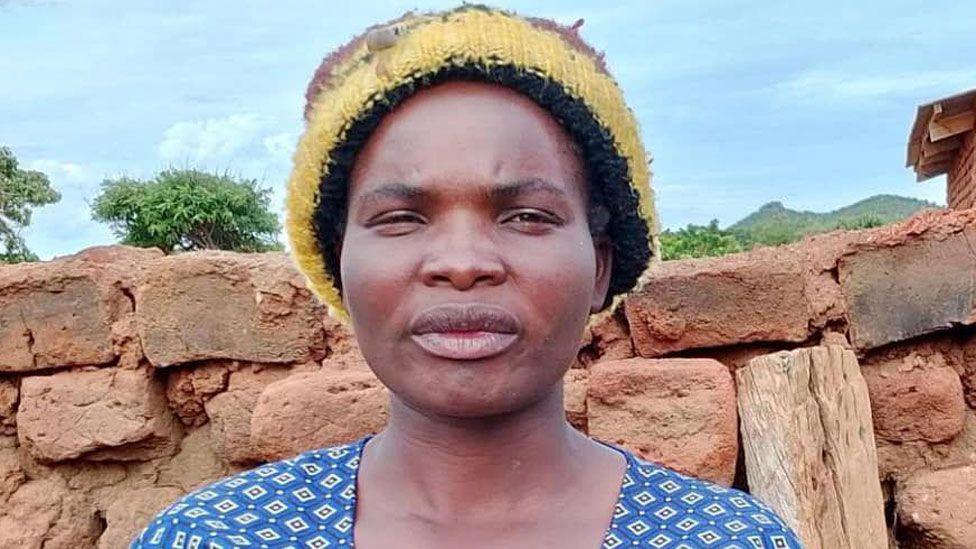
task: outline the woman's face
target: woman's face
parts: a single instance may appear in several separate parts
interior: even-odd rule
[[[385,117],[358,156],[350,181],[347,223],[340,254],[343,295],[362,353],[379,379],[405,404],[424,413],[461,417],[480,417],[516,411],[535,403],[556,389],[576,353],[588,315],[603,303],[609,282],[610,245],[593,241],[588,228],[586,187],[581,163],[566,133],[546,111],[516,92],[501,86],[471,82],[449,82],[418,92]]]

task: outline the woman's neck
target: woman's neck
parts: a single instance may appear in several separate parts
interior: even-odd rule
[[[394,396],[391,400],[390,420],[385,430],[369,441],[364,450],[361,497],[369,498],[368,486],[383,486],[383,499],[394,498],[400,501],[387,503],[393,508],[424,510],[432,520],[450,520],[468,512],[484,514],[511,512],[514,507],[531,514],[534,501],[544,504],[545,497],[535,498],[531,494],[557,494],[594,459],[594,444],[572,428],[565,420],[561,384],[546,397],[529,408],[507,415],[473,419],[430,416],[412,408]]]

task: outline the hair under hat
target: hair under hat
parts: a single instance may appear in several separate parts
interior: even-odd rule
[[[481,6],[467,5],[444,12],[419,14],[409,13],[386,24],[375,26],[327,56],[317,70],[306,92],[306,128],[298,143],[286,199],[286,229],[293,257],[313,293],[328,305],[330,315],[347,321],[347,313],[342,305],[337,248],[344,232],[349,177],[357,154],[384,116],[416,91],[450,80],[474,80],[503,85],[526,95],[551,114],[563,126],[580,149],[586,169],[590,196],[610,213],[605,232],[615,248],[610,285],[603,311],[590,317],[590,325],[617,308],[624,295],[641,287],[653,263],[659,259],[658,222],[650,180],[649,162],[635,118],[599,54],[583,42],[572,27]]]

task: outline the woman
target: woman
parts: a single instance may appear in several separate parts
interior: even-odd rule
[[[693,547],[799,547],[796,538],[770,510],[747,495],[692,479],[580,434],[564,420],[562,382],[587,325],[612,311],[626,293],[635,290],[657,254],[657,227],[645,156],[635,121],[601,59],[568,28],[474,5],[445,13],[408,16],[371,30],[325,59],[308,88],[305,131],[296,153],[287,206],[291,251],[314,292],[327,303],[332,314],[349,322],[369,366],[391,392],[389,425],[380,433],[340,447],[318,450],[231,477],[189,495],[157,516],[132,547],[219,547],[502,548]]]

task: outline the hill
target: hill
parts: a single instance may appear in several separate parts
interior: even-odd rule
[[[707,226],[689,225],[684,228],[663,230],[661,234],[662,256],[664,260],[717,256],[748,250],[756,246],[785,244],[797,241],[810,234],[840,229],[852,230],[879,226],[899,221],[924,208],[940,208],[936,203],[892,195],[877,195],[830,212],[822,213],[787,209],[781,202],[769,202],[758,210],[725,229],[718,228],[718,220],[712,220]]]
[[[919,199],[890,195],[876,195],[830,212],[821,213],[806,211],[798,211],[787,208],[780,202],[770,202],[726,229],[732,233],[748,247],[756,245],[775,245],[796,241],[809,234],[828,231],[840,228],[854,229],[878,226],[901,220],[924,208],[939,208],[937,204]]]

